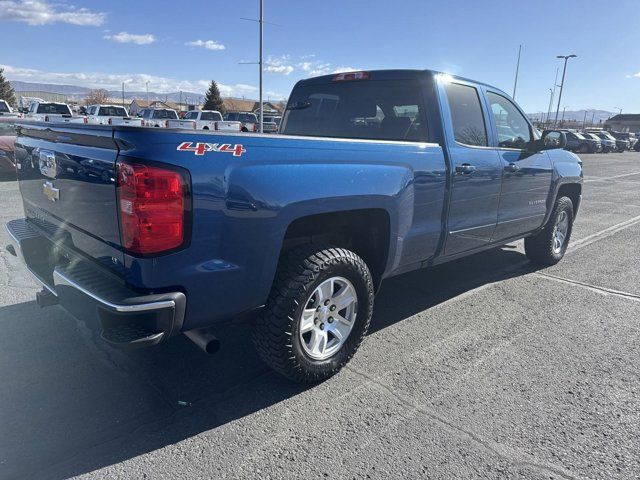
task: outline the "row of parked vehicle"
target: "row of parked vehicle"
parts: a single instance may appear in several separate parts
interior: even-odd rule
[[[588,129],[583,131],[571,130],[561,130],[565,133],[567,141],[565,149],[577,153],[598,153],[623,152],[629,150],[640,151],[640,143],[634,133],[626,132],[611,132],[599,129]]]
[[[38,101],[33,101],[23,115],[13,112],[7,102],[0,100],[0,114],[9,116],[29,118],[37,121],[110,125],[123,125],[147,127],[218,131],[229,133],[234,132],[259,132],[259,120],[256,114],[249,112],[230,112],[223,116],[220,112],[212,110],[196,110],[185,112],[179,115],[177,111],[169,108],[144,108],[135,116],[130,116],[126,108],[122,106],[101,104],[88,106],[84,108],[81,115],[73,115],[71,108],[66,103]],[[281,116],[273,115],[264,115],[263,133],[278,133]]]

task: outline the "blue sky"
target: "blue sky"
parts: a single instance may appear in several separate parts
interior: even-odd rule
[[[286,98],[297,80],[313,75],[353,69],[404,68],[431,68],[484,81],[512,93],[518,44],[524,45],[516,100],[529,112],[546,111],[557,65],[556,54],[578,54],[569,64],[562,104],[570,110],[586,108],[640,112],[640,4],[637,0],[597,1],[557,1],[395,0],[265,0],[265,20],[278,25],[265,25],[265,97]],[[150,81],[150,90],[163,93],[180,90],[202,92],[209,78],[220,82],[224,94],[257,98],[257,66],[238,63],[257,60],[257,24],[240,19],[258,17],[258,0],[232,2],[213,0],[204,1],[114,0],[107,2],[72,0],[0,0],[0,39],[3,46],[0,61],[9,79],[118,89],[122,80],[127,82],[127,90],[144,90],[145,81]]]

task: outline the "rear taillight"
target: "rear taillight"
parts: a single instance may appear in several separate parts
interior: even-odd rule
[[[88,123],[88,119],[87,117],[83,117],[83,123],[86,124]]]
[[[255,124],[253,126],[253,132],[258,132],[258,126],[259,125]]]
[[[193,129],[197,129],[197,125],[195,121],[192,122],[192,127]]]
[[[45,122],[48,122],[49,120],[49,116],[45,116],[44,119]]]
[[[165,120],[164,123],[164,127],[167,128],[168,128],[168,120]]]
[[[219,127],[218,122],[214,122],[214,130],[218,131],[219,129]]]
[[[186,239],[186,219],[187,205],[190,199],[187,174],[176,170],[135,163],[119,162],[117,166],[117,191],[122,248],[134,254],[145,255],[156,254],[176,249],[184,244]]]
[[[112,118],[108,118],[108,125],[112,125]]]

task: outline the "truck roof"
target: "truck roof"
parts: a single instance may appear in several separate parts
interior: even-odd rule
[[[382,70],[358,70],[353,72],[367,72],[370,80],[406,80],[415,79],[423,77],[432,77],[436,75],[447,75],[455,79],[480,85],[496,90],[510,97],[507,93],[492,85],[472,79],[434,70],[426,69],[422,70],[418,69],[386,69]],[[334,77],[340,73],[351,73],[349,72],[340,72],[301,80],[296,83],[295,87],[306,85],[323,84],[332,82]]]

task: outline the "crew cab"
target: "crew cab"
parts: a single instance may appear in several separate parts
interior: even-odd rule
[[[148,127],[167,127],[170,120],[177,120],[178,116],[176,110],[165,108],[147,108],[141,110],[138,116],[142,119],[142,125]]]
[[[534,262],[551,266],[564,256],[581,199],[583,176],[581,159],[565,149],[566,133],[550,130],[541,136],[509,95],[487,84],[426,70],[383,70],[322,76],[299,81],[291,93],[278,135],[230,134],[185,130],[138,129],[124,126],[20,124],[15,150],[25,218],[9,221],[10,252],[20,258],[43,286],[36,299],[43,306],[57,303],[99,330],[105,342],[120,348],[151,346],[183,333],[210,354],[219,347],[214,328],[231,321],[250,320],[256,349],[267,364],[290,379],[302,382],[320,381],[339,371],[355,353],[368,330],[376,292],[385,278],[440,264],[524,238],[525,254]],[[91,160],[91,177],[75,168]]]
[[[224,121],[220,112],[212,110],[205,110],[201,111],[193,110],[185,113],[181,120],[168,120],[168,128],[176,128],[230,132],[236,133],[241,131],[242,124],[237,121]]]
[[[86,108],[87,123],[91,124],[110,125],[119,125],[142,126],[142,119],[130,117],[125,107],[114,105],[107,105],[101,104],[99,105],[91,105]]]
[[[600,139],[602,146],[603,152],[607,153],[610,152],[615,152],[617,149],[616,139],[609,132],[602,130],[589,130],[588,133],[595,135]]]
[[[33,101],[30,105],[29,109],[25,116],[28,119],[36,121],[67,123],[87,123],[87,118],[84,116],[73,116],[70,108],[66,103]]]
[[[258,132],[258,120],[256,115],[252,113],[248,112],[229,112],[224,115],[224,120],[229,121],[236,121],[242,123],[241,130],[243,132]]]
[[[17,117],[21,116],[17,113],[14,113],[10,105],[4,100],[0,99],[0,116],[3,117]]]

